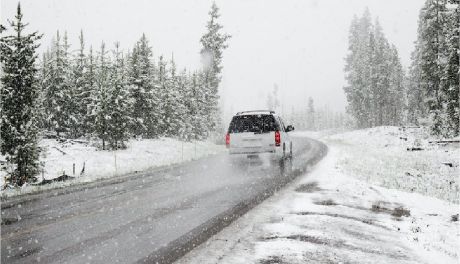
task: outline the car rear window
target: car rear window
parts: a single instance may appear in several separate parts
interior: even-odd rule
[[[228,133],[239,133],[246,132],[263,133],[270,132],[278,130],[278,125],[275,119],[272,115],[242,115],[240,116],[234,116],[230,124],[229,128]]]

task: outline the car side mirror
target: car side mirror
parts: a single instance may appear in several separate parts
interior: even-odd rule
[[[286,128],[286,132],[294,131],[295,129],[292,125],[288,125]]]

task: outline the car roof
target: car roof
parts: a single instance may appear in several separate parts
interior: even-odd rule
[[[237,112],[236,116],[247,115],[260,115],[262,114],[275,115],[275,111],[269,110],[253,110],[249,111],[245,111]]]

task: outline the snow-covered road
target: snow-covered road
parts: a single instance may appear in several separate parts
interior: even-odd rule
[[[194,263],[321,263],[459,263],[459,222],[451,218],[458,213],[458,205],[434,198],[415,193],[410,193],[376,186],[349,176],[338,168],[338,162],[344,154],[339,148],[329,146],[328,155],[313,170],[294,181],[290,185],[255,208],[188,254],[177,264]]]
[[[226,153],[168,168],[93,183],[16,198],[2,202],[1,263],[97,263],[170,262],[185,254],[188,250],[201,243],[290,181],[326,154],[326,145],[306,138],[295,138],[296,152],[292,170],[272,165],[262,159],[256,159],[235,165],[230,162]]]

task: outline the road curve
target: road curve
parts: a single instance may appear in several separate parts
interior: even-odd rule
[[[282,166],[274,165],[261,159],[246,159],[231,163],[226,153],[172,167],[137,174],[88,185],[73,187],[66,190],[53,191],[2,201],[1,256],[1,263],[171,263],[216,233],[266,198],[321,159],[327,153],[327,147],[320,142],[306,138],[297,137],[293,139],[295,151],[292,165]]]

